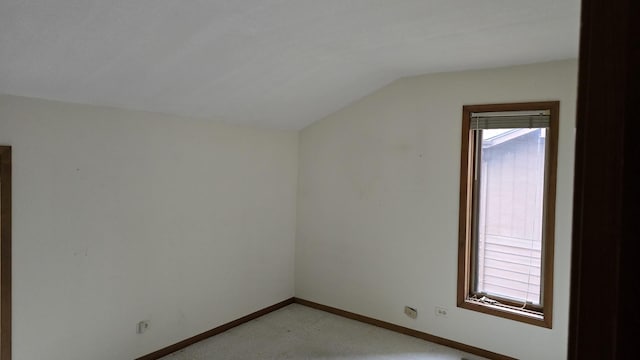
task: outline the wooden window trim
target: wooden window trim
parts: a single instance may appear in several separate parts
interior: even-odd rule
[[[553,290],[553,272],[555,221],[555,203],[556,195],[559,106],[559,101],[537,102],[498,104],[472,105],[463,106],[460,182],[459,236],[458,253],[457,306],[463,308],[517,321],[548,328],[552,328]],[[473,172],[473,152],[470,147],[475,143],[470,129],[471,113],[479,112],[526,111],[528,110],[550,110],[550,123],[547,148],[548,154],[546,159],[544,193],[543,220],[543,229],[542,300],[543,306],[541,318],[531,316],[512,310],[504,310],[491,306],[468,300],[471,292],[471,254],[473,194],[472,188],[473,184],[469,179]],[[505,299],[499,299],[502,303],[512,306],[516,304]]]
[[[11,286],[12,273],[11,256],[11,207],[11,147],[5,146],[0,146],[0,237],[0,360],[11,360],[11,301],[12,297]]]

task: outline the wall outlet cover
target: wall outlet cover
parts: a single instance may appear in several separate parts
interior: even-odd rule
[[[140,334],[144,333],[149,327],[149,322],[147,321],[140,321],[137,325],[137,333]]]
[[[436,306],[435,309],[435,314],[436,316],[447,317],[448,315],[448,309],[444,308],[445,307]]]

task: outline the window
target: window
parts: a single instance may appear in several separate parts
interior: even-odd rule
[[[463,106],[458,273],[458,306],[463,308],[550,328],[552,324],[553,256],[556,169],[559,101],[528,103]]]

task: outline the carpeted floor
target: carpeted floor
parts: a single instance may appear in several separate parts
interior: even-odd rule
[[[207,360],[211,359],[240,360],[295,359],[324,360],[362,360],[366,359],[385,360],[478,360],[483,358],[439,345],[338,316],[297,304],[293,304],[232,329],[163,358],[163,360]]]

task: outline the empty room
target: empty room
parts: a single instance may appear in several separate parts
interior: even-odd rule
[[[0,87],[1,325],[0,360],[378,359],[566,359],[570,344],[572,234],[581,1],[361,0],[125,1],[5,0],[0,3]]]

